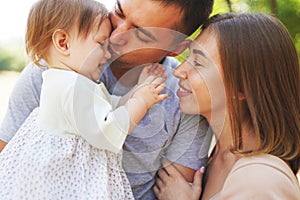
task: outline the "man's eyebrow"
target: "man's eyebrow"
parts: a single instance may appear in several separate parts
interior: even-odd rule
[[[132,26],[138,29],[138,31],[142,32],[143,34],[147,36],[154,41],[158,41],[154,35],[149,31],[145,29],[133,24]]]
[[[202,51],[198,49],[194,49],[192,50],[193,54],[197,54],[201,55],[206,58],[207,58],[206,54]]]
[[[152,33],[144,29],[137,25],[133,24],[131,25],[140,31],[154,41],[158,41],[157,40],[154,35],[150,34]],[[120,13],[122,16],[123,17],[125,17],[125,15],[123,11],[122,7],[119,0],[116,1],[117,9],[119,9]]]

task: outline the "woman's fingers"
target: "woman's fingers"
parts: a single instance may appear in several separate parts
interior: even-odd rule
[[[162,180],[160,181],[165,182],[170,179],[169,175],[164,169],[160,169],[158,172],[158,176],[160,177],[156,180]]]
[[[160,192],[157,186],[155,185],[153,188],[153,190],[156,196],[158,197]]]
[[[203,176],[205,169],[206,168],[202,167],[200,169],[196,171],[193,179],[192,187],[196,194],[198,192],[200,194],[202,190],[202,182]]]
[[[156,185],[158,188],[159,189],[163,187],[164,183],[162,178],[161,177],[157,177],[156,181]]]
[[[163,165],[163,169],[158,170],[158,177],[156,180],[156,184],[153,188],[154,193],[159,200],[180,200],[184,199],[197,200],[201,197],[200,196],[202,189],[201,187],[202,183],[202,179],[204,171],[204,167],[197,170],[195,174],[193,183],[188,183],[185,179],[176,168],[172,163],[165,159],[162,160]]]

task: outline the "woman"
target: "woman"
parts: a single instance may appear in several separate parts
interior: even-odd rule
[[[156,103],[167,98],[167,94],[159,94],[165,89],[163,73],[164,69],[161,65],[147,66],[141,73],[137,86],[123,97],[114,96],[109,94],[104,84],[98,80],[106,62],[111,56],[108,50],[108,41],[111,31],[111,24],[108,18],[108,11],[102,4],[93,0],[40,0],[35,3],[29,13],[25,40],[27,53],[35,64],[39,65],[41,60],[45,60],[50,68],[43,72],[43,81],[40,99],[40,106],[31,113],[13,138],[0,154],[0,199],[41,199],[45,200],[62,199],[97,199],[105,200],[134,199],[129,181],[122,166],[122,147],[126,137],[136,126],[145,115],[150,107]]]
[[[174,73],[180,80],[180,88],[177,94],[180,99],[180,108],[186,113],[203,115],[208,119],[217,139],[216,145],[210,157],[203,180],[203,187],[201,187],[203,168],[196,172],[193,183],[187,183],[174,167],[165,162],[164,169],[159,171],[154,191],[159,199],[265,199],[300,199],[300,191],[298,182],[295,174],[299,171],[300,159],[300,80],[299,62],[294,44],[288,32],[281,22],[273,17],[263,14],[235,14],[231,13],[212,17],[204,26],[201,33],[190,47],[190,55],[187,61],[177,68]]]

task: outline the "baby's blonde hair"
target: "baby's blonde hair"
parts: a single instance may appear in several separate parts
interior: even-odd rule
[[[95,24],[95,19],[100,16],[101,17],[100,22],[106,17],[108,16],[108,12],[104,5],[100,3],[93,0],[41,0],[36,3],[32,7],[28,17],[27,24],[27,28],[25,38],[26,51],[28,55],[36,65],[41,66],[40,62],[41,58],[47,61],[46,55],[51,42],[52,42],[52,35],[56,29],[62,29],[68,32],[72,27],[78,27],[78,35],[84,38],[93,30]]]

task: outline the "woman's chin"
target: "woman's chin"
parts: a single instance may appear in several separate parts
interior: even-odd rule
[[[193,106],[182,103],[179,103],[179,107],[182,112],[186,114],[192,114],[190,115],[199,114],[198,110],[196,108],[195,110],[196,106],[194,107]]]

